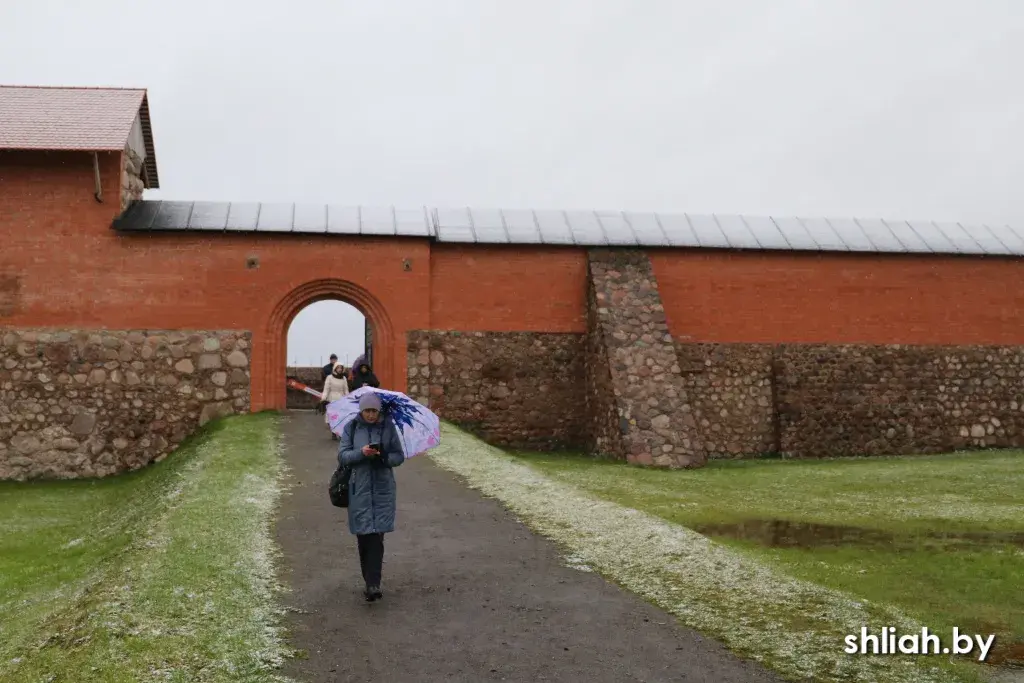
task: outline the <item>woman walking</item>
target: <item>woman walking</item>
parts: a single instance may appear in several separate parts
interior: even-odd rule
[[[381,414],[381,400],[378,394],[371,392],[362,396],[359,403],[360,413],[344,428],[338,455],[340,464],[352,468],[349,489],[348,524],[350,533],[356,536],[362,574],[365,584],[364,598],[370,602],[383,598],[381,579],[384,548],[384,534],[394,531],[396,511],[396,485],[393,469],[406,461],[395,423],[390,417]]]
[[[326,378],[322,393],[322,397],[320,405],[324,408],[325,421],[330,431],[330,424],[329,417],[326,411],[326,405],[343,397],[349,393],[349,386],[345,374],[345,370],[343,365],[339,363],[334,366],[330,375]],[[339,437],[331,431],[332,440],[337,440]]]

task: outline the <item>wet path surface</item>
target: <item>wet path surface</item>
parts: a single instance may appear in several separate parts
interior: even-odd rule
[[[382,602],[364,603],[354,537],[348,534],[346,512],[330,505],[325,486],[335,466],[337,442],[332,442],[320,415],[298,412],[289,414],[283,425],[291,488],[282,501],[276,533],[285,555],[283,579],[294,589],[286,604],[299,611],[288,616],[293,646],[308,652],[307,658],[290,661],[284,673],[304,682],[373,681],[404,683],[507,681],[622,682],[700,681],[710,683],[780,680],[760,667],[731,655],[722,646],[676,624],[674,618],[597,576],[563,567],[556,546],[533,534],[494,501],[483,498],[421,455],[396,469],[398,484],[397,532],[386,535]]]

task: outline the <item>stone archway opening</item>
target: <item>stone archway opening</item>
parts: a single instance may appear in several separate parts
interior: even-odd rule
[[[292,321],[287,331],[286,374],[289,379],[293,379],[313,389],[320,390],[324,381],[324,368],[331,363],[332,354],[346,371],[352,370],[358,361],[373,364],[372,343],[373,335],[371,322],[360,309],[340,299],[325,299],[311,304],[302,309]],[[286,408],[290,409],[313,409],[317,402],[316,397],[297,389],[288,388]]]
[[[340,302],[355,309],[364,319],[363,335],[365,350],[383,387],[394,386],[396,375],[396,356],[392,323],[382,304],[368,291],[355,283],[338,279],[325,279],[310,282],[295,288],[275,306],[261,339],[255,340],[254,354],[258,359],[259,366],[254,365],[253,410],[282,410],[287,408],[288,336],[294,322],[303,311],[320,302]],[[325,349],[324,356],[329,356],[331,350]]]

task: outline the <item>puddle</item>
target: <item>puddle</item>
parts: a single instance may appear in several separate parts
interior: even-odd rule
[[[975,549],[988,546],[1009,545],[1024,548],[1024,532],[973,532],[951,533],[924,531],[898,535],[886,531],[849,526],[832,525],[769,519],[757,519],[737,523],[696,525],[692,527],[697,532],[710,537],[729,538],[750,541],[767,547],[780,548],[810,548],[856,546],[923,548],[934,545],[946,549]]]
[[[970,532],[950,533],[925,531],[896,534],[885,531],[852,526],[828,525],[772,519],[754,519],[738,523],[693,525],[689,528],[708,537],[744,540],[774,548],[822,548],[850,546],[906,550],[934,548],[944,550],[973,550],[1003,546],[1024,548],[1024,532]],[[1019,635],[1007,635],[1007,629],[985,624],[972,629],[977,633],[997,633],[996,638],[985,664],[1010,673],[1014,678],[1004,679],[1016,681],[1018,673],[1024,678],[1024,642]]]
[[[847,546],[872,547],[901,550],[922,549],[932,547],[944,550],[966,550],[1007,546],[1024,547],[1024,532],[972,532],[948,533],[929,531],[895,534],[884,531],[851,526],[831,525],[768,519],[755,519],[739,523],[695,525],[692,529],[706,536],[744,540],[774,548],[822,548]],[[1007,629],[985,624],[973,630],[977,633],[998,633],[985,664],[1009,672],[1018,672],[1024,677],[1024,641],[1018,636],[1006,636]]]

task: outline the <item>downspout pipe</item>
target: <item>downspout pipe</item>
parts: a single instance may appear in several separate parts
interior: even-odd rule
[[[94,196],[97,202],[101,203],[103,202],[102,193],[101,179],[100,166],[97,152],[93,152],[93,159],[95,186]]]

